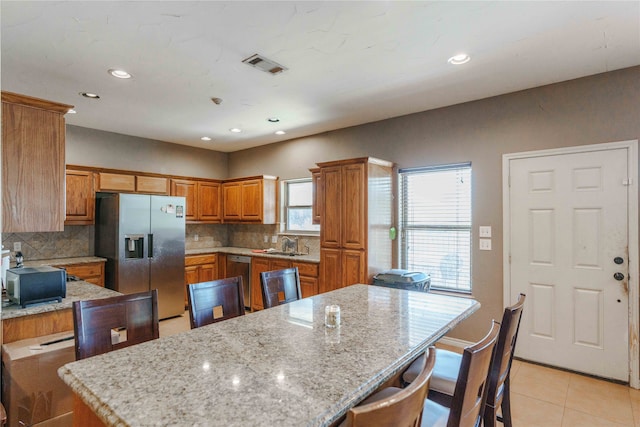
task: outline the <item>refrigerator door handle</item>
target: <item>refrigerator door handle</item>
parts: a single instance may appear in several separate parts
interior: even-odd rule
[[[149,233],[148,236],[148,256],[149,258],[153,258],[154,257],[153,248],[153,233]]]

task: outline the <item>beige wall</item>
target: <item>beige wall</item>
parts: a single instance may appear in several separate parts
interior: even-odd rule
[[[500,318],[503,306],[502,295],[502,155],[507,153],[635,139],[640,139],[640,66],[440,109],[415,114],[229,154],[229,176],[272,174],[285,179],[310,176],[307,169],[314,166],[316,162],[363,156],[372,156],[396,162],[400,168],[472,161],[473,175],[473,215],[474,233],[479,225],[493,226],[493,251],[479,251],[476,232],[472,257],[473,294],[482,304],[481,310],[453,331],[452,336],[469,341],[479,339],[489,327],[491,318]]]
[[[88,166],[144,172],[204,178],[220,179],[228,177],[228,154],[199,148],[178,145],[159,141],[68,125],[66,129],[66,164]]]

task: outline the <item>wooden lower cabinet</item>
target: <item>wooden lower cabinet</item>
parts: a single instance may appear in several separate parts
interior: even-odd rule
[[[321,248],[320,264],[321,268],[319,291],[321,293],[327,292],[357,283],[368,283],[366,263],[366,255],[365,251],[359,250],[333,249],[327,249]]]
[[[105,286],[105,276],[104,272],[105,262],[99,261],[100,262],[83,263],[77,264],[53,266],[60,268],[64,268],[68,275],[76,276],[82,280],[103,287]]]
[[[297,267],[299,272],[302,297],[304,298],[315,295],[319,293],[318,282],[318,264],[280,259],[274,259],[258,257],[252,257],[251,274],[252,309],[259,310],[264,308],[263,303],[260,276],[261,272],[285,269],[293,267]]]
[[[217,265],[217,254],[205,254],[203,255],[194,255],[185,257],[185,290],[184,294],[185,302],[185,307],[188,307],[188,299],[187,292],[189,284],[204,282],[214,280],[218,278]]]

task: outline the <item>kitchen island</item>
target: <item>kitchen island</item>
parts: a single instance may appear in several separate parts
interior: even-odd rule
[[[74,423],[86,422],[89,413],[96,423],[110,426],[219,425],[328,426],[340,419],[348,409],[397,375],[415,358],[457,324],[479,308],[479,303],[472,299],[416,292],[365,285],[353,285],[348,287],[192,330],[65,365],[57,372],[75,393]],[[340,305],[342,323],[339,328],[327,329],[324,325],[325,305]]]

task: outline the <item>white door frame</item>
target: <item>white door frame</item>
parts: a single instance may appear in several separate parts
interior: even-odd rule
[[[638,140],[625,141],[534,151],[504,154],[502,162],[503,220],[503,299],[506,305],[510,300],[511,291],[510,274],[510,233],[510,211],[509,164],[511,160],[526,158],[607,150],[624,148],[628,149],[628,167],[630,183],[629,188],[628,213],[629,299],[629,305],[628,309],[629,317],[629,385],[636,389],[640,388],[640,377],[639,330],[640,316],[639,287],[640,269],[638,223]]]

